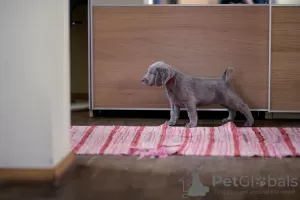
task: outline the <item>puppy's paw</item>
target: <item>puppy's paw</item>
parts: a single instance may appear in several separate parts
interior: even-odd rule
[[[193,128],[197,126],[197,124],[195,124],[189,123],[184,126],[187,128]]]
[[[169,126],[175,126],[176,125],[176,121],[172,120],[170,120],[166,122]]]
[[[224,118],[223,120],[222,118],[222,123],[227,123],[231,121],[232,121],[232,120],[228,118]]]
[[[254,122],[252,122],[246,121],[244,124],[245,127],[252,127],[252,126]]]

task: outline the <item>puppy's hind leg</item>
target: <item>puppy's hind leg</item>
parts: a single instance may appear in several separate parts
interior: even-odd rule
[[[240,112],[245,116],[247,120],[244,125],[245,126],[252,126],[254,122],[254,119],[247,104],[243,103],[245,102],[240,102],[239,105],[239,109],[238,107],[239,112]]]
[[[245,126],[252,126],[254,122],[254,119],[247,104],[246,104],[233,92],[229,92],[226,96],[226,106],[227,106],[235,110],[240,112],[245,116],[247,121],[246,122],[244,125]]]
[[[187,124],[186,125],[187,128],[192,128],[197,126],[198,119],[197,112],[197,108],[195,103],[190,102],[190,104],[189,102],[186,106],[189,119],[189,123]]]
[[[168,123],[169,126],[173,126],[176,125],[177,121],[179,117],[180,112],[180,108],[178,106],[171,103],[170,119],[167,123]]]
[[[223,119],[222,122],[225,123],[229,122],[234,121],[234,120],[236,116],[236,111],[234,109],[230,108],[229,107],[222,104],[221,103],[222,106],[228,109],[229,113],[228,117]]]

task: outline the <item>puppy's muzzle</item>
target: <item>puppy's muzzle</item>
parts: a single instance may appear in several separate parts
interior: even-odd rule
[[[149,80],[147,78],[143,77],[141,81],[143,84],[148,85],[149,84]]]

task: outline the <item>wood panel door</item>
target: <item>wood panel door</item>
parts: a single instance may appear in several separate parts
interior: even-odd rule
[[[274,6],[272,9],[272,43],[271,60],[272,58],[271,67],[271,110],[290,111],[300,111],[300,6]]]
[[[166,6],[147,6],[141,7],[127,6],[125,7],[93,7],[93,92],[94,108],[131,108],[135,109],[168,108],[169,104],[163,88],[147,87],[140,82],[150,64],[157,61],[162,60],[185,73],[197,76],[220,77],[227,67],[235,68],[232,84],[237,92],[252,109],[268,109],[268,15],[269,9],[265,6]]]

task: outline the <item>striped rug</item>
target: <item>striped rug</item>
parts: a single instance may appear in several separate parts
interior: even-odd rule
[[[275,157],[298,156],[300,152],[300,128],[289,127],[285,128],[270,127],[240,128],[236,127],[234,123],[229,123],[216,127],[199,127],[195,128],[175,127],[170,127],[165,124],[158,126],[71,126],[71,143],[74,150],[77,154],[121,155],[133,155],[155,157],[161,157],[174,154],[181,155],[216,156],[248,156]]]

